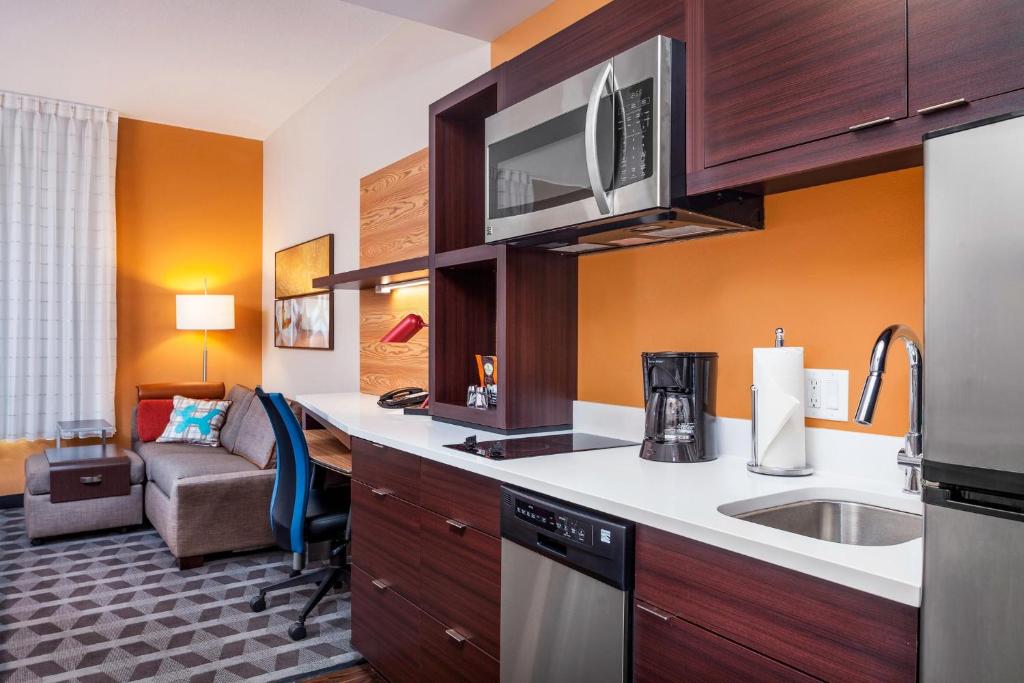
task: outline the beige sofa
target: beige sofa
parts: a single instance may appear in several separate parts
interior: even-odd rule
[[[143,459],[146,469],[145,514],[173,553],[182,569],[201,566],[204,555],[272,546],[274,542],[269,521],[269,507],[275,479],[273,459],[262,469],[246,457],[259,461],[263,455],[272,458],[273,440],[272,427],[261,404],[251,389],[235,385],[226,397],[232,401],[221,434],[221,446],[213,447],[176,443],[142,442],[138,436],[134,411],[132,419],[133,450]],[[167,398],[182,395],[198,398],[218,398],[223,395],[223,384],[181,384],[139,385],[139,398]]]

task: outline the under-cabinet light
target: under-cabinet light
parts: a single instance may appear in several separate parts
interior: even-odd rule
[[[387,294],[396,289],[399,289],[429,284],[429,278],[425,277],[410,280],[378,285],[375,288],[376,293],[381,294]]]

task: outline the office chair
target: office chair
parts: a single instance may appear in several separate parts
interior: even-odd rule
[[[310,613],[331,589],[343,583],[346,572],[346,553],[350,529],[350,489],[313,490],[312,485],[312,466],[306,441],[298,420],[281,393],[267,393],[257,386],[256,394],[267,412],[276,438],[277,454],[276,477],[270,507],[271,526],[277,543],[284,550],[292,553],[292,571],[287,579],[262,588],[249,603],[254,612],[262,612],[266,607],[266,593],[316,581],[318,591],[307,601],[296,622],[287,630],[292,640],[300,640],[306,637],[305,621]],[[331,542],[329,567],[303,575],[306,563],[306,543]]]

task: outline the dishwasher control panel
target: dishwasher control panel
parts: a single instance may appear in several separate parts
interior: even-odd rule
[[[624,590],[631,585],[634,536],[634,524],[628,521],[529,491],[502,485],[501,534],[503,539],[516,543],[557,561],[577,568],[585,573]]]
[[[514,497],[515,515],[519,518],[542,528],[557,535],[584,545],[593,545],[593,525],[580,517],[563,511],[557,513],[523,498]],[[602,536],[611,539],[610,530]]]

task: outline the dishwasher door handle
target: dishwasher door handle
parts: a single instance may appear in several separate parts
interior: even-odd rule
[[[542,535],[538,534],[536,544],[538,548],[563,558],[567,556],[567,547],[563,544],[548,538]]]

